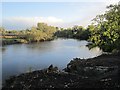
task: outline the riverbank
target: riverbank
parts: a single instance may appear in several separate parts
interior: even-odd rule
[[[35,71],[27,73],[22,74],[18,76],[14,76],[7,80],[6,79],[6,83],[3,87],[2,90],[4,90],[7,88],[16,88],[22,90],[29,90],[35,88],[83,88],[87,89],[94,88],[105,88],[109,90],[110,89],[119,89],[120,87],[120,76],[119,78],[120,72],[120,58],[119,54],[113,54],[109,55],[103,55],[96,57],[92,59],[85,59],[75,58],[72,60],[71,61],[64,70],[66,71],[60,71],[56,68],[58,67],[49,66],[47,69]]]
[[[1,38],[2,42],[0,42],[0,45],[4,45],[2,46],[6,45],[19,44],[25,44],[34,42],[38,42],[36,41],[28,41],[24,39],[11,38],[5,38],[7,39],[2,39]],[[46,41],[50,41],[54,39],[52,37],[51,39],[38,41],[41,42]]]
[[[2,44],[0,45],[7,45],[16,44],[29,43],[24,39],[20,39],[12,38],[8,38],[6,39],[2,39]]]

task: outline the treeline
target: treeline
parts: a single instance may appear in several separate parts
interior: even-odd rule
[[[83,40],[87,40],[89,37],[90,33],[89,30],[90,32],[89,28],[86,29],[81,26],[77,26],[77,25],[71,28],[64,29],[62,28],[54,34],[58,37],[72,38]]]
[[[11,38],[9,37],[13,38],[18,39],[23,39],[28,42],[36,42],[50,40],[54,38],[54,33],[55,33],[57,28],[52,26],[48,26],[47,24],[43,23],[39,23],[38,22],[37,27],[33,27],[30,29],[18,31],[14,30],[10,31],[6,31],[5,29],[1,28],[0,31],[2,33],[2,37],[4,38],[8,38],[6,37]]]
[[[38,22],[37,27],[33,27],[29,30],[30,29],[19,31],[14,31],[16,30],[11,31],[7,31],[3,29],[0,29],[3,35],[3,37],[7,35],[13,34],[14,38],[23,39],[22,41],[26,40],[28,42],[36,42],[48,40],[52,40],[55,36],[57,37],[74,38],[82,40],[87,40],[93,42],[89,47],[99,46],[103,51],[110,52],[120,50],[120,4],[118,1],[118,4],[114,5],[107,6],[107,10],[108,9],[104,14],[96,16],[97,17],[93,19],[93,23],[86,28],[85,28],[81,26],[75,26],[71,28],[66,28],[68,29],[61,28],[50,26],[44,23],[39,23]]]
[[[116,51],[120,50],[120,4],[118,1],[118,4],[114,5],[107,6],[107,10],[108,9],[105,13],[101,15],[97,15],[93,20],[93,23],[86,28],[86,29],[81,26],[74,26],[73,28],[69,28],[65,29],[61,28],[58,32],[55,33],[56,36],[61,37],[72,38],[76,38],[82,40],[87,40],[93,42],[89,47],[92,47],[90,48],[97,46],[99,46],[103,51],[108,52]]]

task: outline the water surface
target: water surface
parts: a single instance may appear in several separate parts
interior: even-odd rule
[[[73,39],[55,39],[57,40],[42,42],[38,43],[26,44],[19,44],[9,45],[2,47],[2,70],[3,80],[13,75],[17,75],[21,73],[27,72],[31,67],[33,69],[31,70],[42,69],[47,67],[51,64],[58,66],[59,69],[61,69],[65,68],[70,61],[71,60],[76,57],[83,58],[92,58],[97,56],[101,54],[103,52],[97,47],[90,50],[85,46],[89,43],[86,41],[81,41]]]

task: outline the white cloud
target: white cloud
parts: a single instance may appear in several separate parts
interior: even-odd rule
[[[117,4],[120,0],[106,0],[104,1],[106,5],[115,4]]]
[[[82,9],[78,7],[75,8],[79,10],[78,11],[76,14],[75,12],[73,17],[68,19],[66,16],[66,19],[65,17],[63,22],[63,19],[55,17],[51,16],[47,17],[11,17],[5,18],[3,19],[3,23],[2,25],[7,29],[24,29],[29,28],[33,26],[36,26],[38,22],[43,22],[49,24],[47,25],[51,25],[59,27],[71,27],[75,25],[79,25],[86,26],[89,24],[90,24],[91,20],[94,18],[96,17],[94,16],[104,13],[106,10],[106,6],[110,5],[111,4],[115,4],[119,2],[119,0],[91,0],[93,1],[89,0],[88,1],[86,0],[86,2],[98,2],[97,6],[96,4],[92,6],[90,6],[86,11],[86,5],[85,8]],[[74,13],[72,12],[71,12],[72,14]]]
[[[48,24],[49,25],[58,25],[59,23],[63,23],[63,20],[55,17],[50,16],[48,17],[13,17],[9,18],[11,17],[7,18],[4,18],[3,21],[3,27],[5,27],[7,29],[24,29],[29,28],[33,26],[36,26],[38,22],[43,22]]]
[[[90,22],[91,19],[89,17],[85,18],[87,17],[80,19],[80,18],[76,21],[70,21],[72,22],[64,21],[61,19],[54,17],[50,16],[48,17],[18,17],[4,18],[3,21],[3,27],[8,30],[19,30],[23,29],[23,30],[28,28],[28,29],[32,27],[32,26],[36,26],[38,22],[43,22],[48,24],[49,25],[56,26],[57,27],[61,27],[65,28],[72,27],[75,25],[87,26]]]

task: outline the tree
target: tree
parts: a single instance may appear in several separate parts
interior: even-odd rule
[[[6,33],[4,28],[2,27],[0,27],[0,35],[5,35]]]
[[[96,18],[94,18],[94,26],[95,26],[91,31],[91,35],[90,39],[95,45],[100,47],[101,48],[105,51],[110,52],[114,49],[118,49],[119,48],[118,44],[120,44],[120,6],[119,2],[117,5],[111,5],[106,8],[110,10],[106,11],[106,13],[101,15],[96,16]]]
[[[32,27],[31,30],[27,30],[25,35],[25,39],[26,39],[30,42],[36,42],[48,40],[52,39],[54,34],[56,31],[56,27],[50,26],[46,25],[48,24],[43,23],[39,23],[38,22],[37,27]]]

